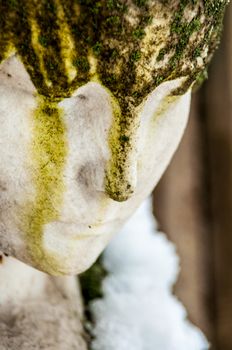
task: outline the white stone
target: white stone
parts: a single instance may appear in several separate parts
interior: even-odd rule
[[[158,86],[135,111],[139,116],[140,124],[136,134],[134,147],[131,151],[130,163],[135,181],[135,191],[131,198],[124,202],[117,202],[111,199],[105,191],[104,184],[106,167],[110,157],[110,152],[108,140],[110,127],[112,122],[112,110],[109,93],[98,83],[91,82],[77,90],[71,98],[66,98],[59,103],[59,107],[63,109],[68,151],[63,177],[65,188],[58,220],[46,223],[43,227],[43,251],[46,256],[55,256],[55,275],[66,274],[76,274],[85,270],[93,263],[109,241],[112,236],[154,188],[168,164],[177,147],[183,133],[188,118],[191,90],[181,96],[172,96],[172,92],[183,83],[184,77],[176,80],[165,82]],[[37,99],[35,90],[24,67],[17,57],[13,56],[2,64],[0,70],[0,184],[1,189],[0,204],[0,249],[5,252],[28,264],[51,274],[50,266],[45,267],[34,261],[29,253],[25,232],[20,228],[23,212],[22,207],[27,200],[33,200],[36,194],[35,187],[30,173],[29,152],[32,139],[32,114],[37,105]]]

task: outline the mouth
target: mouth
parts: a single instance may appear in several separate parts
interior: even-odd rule
[[[118,221],[112,221],[89,225],[76,224],[57,221],[44,225],[42,245],[42,253],[43,259],[41,259],[40,264],[36,263],[36,267],[43,271],[52,275],[73,275],[78,274],[86,270],[93,264],[110,240],[112,236],[118,229],[122,223]]]

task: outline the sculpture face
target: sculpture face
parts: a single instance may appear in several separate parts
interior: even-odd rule
[[[1,9],[12,21],[3,23],[5,27],[0,42],[2,61],[0,68],[0,160],[0,249],[50,274],[73,274],[81,272],[92,264],[112,236],[146,196],[150,193],[162,174],[178,144],[185,126],[189,109],[191,85],[204,67],[208,48],[213,49],[216,33],[214,28],[206,46],[202,46],[211,24],[215,28],[214,13],[207,15],[211,20],[204,26],[204,16],[208,7],[199,15],[199,8],[203,7],[201,1],[190,7],[174,1],[165,6],[159,1],[144,2],[116,1],[83,2],[79,1],[35,1],[34,5],[12,3]],[[185,46],[180,47],[180,36],[175,28],[177,13],[184,26],[189,25]],[[194,59],[187,48],[187,43],[198,49]],[[195,34],[201,26],[201,34]],[[172,47],[168,43],[172,36]]]

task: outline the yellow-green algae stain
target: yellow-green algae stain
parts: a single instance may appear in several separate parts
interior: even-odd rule
[[[128,199],[134,191],[135,184],[133,178],[134,166],[136,169],[136,165],[131,162],[131,156],[134,149],[134,140],[138,125],[138,121],[134,112],[133,117],[126,121],[123,115],[119,104],[116,98],[109,92],[111,97],[111,105],[113,116],[113,120],[109,135],[109,144],[111,152],[111,157],[108,163],[106,171],[105,186],[106,191],[111,198],[120,202]]]
[[[50,255],[44,251],[43,244],[43,230],[45,225],[59,218],[59,211],[62,204],[63,194],[65,190],[65,186],[63,180],[63,175],[67,151],[65,127],[63,120],[63,114],[62,109],[58,108],[57,103],[50,101],[40,96],[38,106],[31,116],[32,120],[33,132],[30,149],[31,155],[31,165],[33,181],[35,188],[35,198],[32,202],[27,203],[24,215],[24,230],[27,240],[28,248],[32,258],[36,265],[50,273],[57,274],[56,264],[57,258]]]

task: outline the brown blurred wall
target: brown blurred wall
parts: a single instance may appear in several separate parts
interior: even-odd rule
[[[190,319],[204,331],[212,344],[212,349],[221,350],[232,350],[232,8],[231,4],[226,16],[223,40],[209,71],[209,79],[199,91],[193,97],[190,119],[184,138],[171,164],[154,193],[154,212],[160,224],[160,228],[166,232],[171,240],[175,242],[181,259],[181,274],[174,291],[187,307]]]

